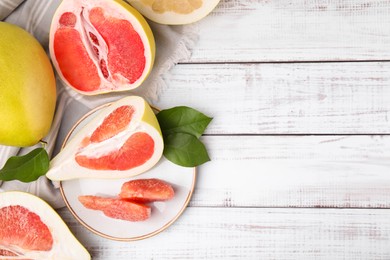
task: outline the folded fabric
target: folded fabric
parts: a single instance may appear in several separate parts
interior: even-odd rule
[[[101,95],[92,97],[88,96],[84,96],[74,91],[57,79],[57,100],[56,113],[50,133],[44,139],[48,144],[45,148],[51,157],[58,153],[65,137],[73,125],[86,113],[90,110],[100,105],[120,98],[131,94],[140,95],[150,102],[156,101],[164,88],[167,87],[163,79],[163,75],[167,73],[178,62],[189,58],[191,49],[197,39],[197,25],[174,26],[161,25],[148,21],[152,29],[156,43],[156,55],[154,67],[149,76],[141,86],[136,91]],[[41,43],[48,53],[49,31],[51,21],[54,13],[61,1],[59,0],[0,0],[0,20],[15,24],[23,28],[32,34]],[[42,198],[56,208],[64,206],[64,203],[57,188],[44,176],[43,176],[36,181],[31,183],[24,183],[17,181],[11,181],[0,183],[0,190],[19,190],[32,193]],[[0,146],[0,167],[2,167],[10,156],[25,154],[38,146],[23,148],[4,146]]]

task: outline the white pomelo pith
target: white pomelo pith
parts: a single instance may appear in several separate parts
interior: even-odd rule
[[[153,66],[155,53],[155,43],[152,31],[144,18],[138,11],[122,0],[68,0],[61,3],[53,17],[50,32],[49,49],[53,64],[62,80],[73,89],[85,95],[94,95],[111,92],[131,90],[139,87],[149,74]]]
[[[57,213],[43,200],[29,193],[14,191],[0,193],[0,210],[1,224],[15,225],[12,227],[3,227],[0,231],[0,259],[70,259],[77,259],[82,260],[91,258],[87,251],[73,235],[69,229]],[[45,240],[34,232],[35,228],[40,226],[47,226],[46,230],[49,230],[51,234],[50,241],[49,249],[35,250],[23,248],[22,246],[28,247],[33,244],[38,240]],[[15,212],[20,214],[13,215]],[[40,229],[35,231],[39,233]]]
[[[127,0],[130,4],[142,14],[149,19],[160,24],[177,25],[193,23],[200,20],[205,17],[216,7],[220,0]]]
[[[163,140],[160,128],[156,117],[149,105],[143,98],[136,96],[130,96],[119,100],[99,110],[80,123],[87,123],[78,129],[74,135],[59,154],[53,158],[50,164],[50,169],[46,175],[49,179],[58,181],[65,180],[83,178],[107,178],[111,179],[122,178],[138,175],[152,168],[160,159],[162,155],[164,146]],[[128,108],[131,112],[130,121],[126,122],[128,113],[118,118],[117,111]]]

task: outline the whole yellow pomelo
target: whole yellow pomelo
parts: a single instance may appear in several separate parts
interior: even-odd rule
[[[31,35],[20,27],[4,22],[0,22],[0,144],[15,146],[30,146],[36,144],[47,134],[50,129],[54,114],[56,101],[56,88],[54,72],[48,56],[43,48],[37,40]]]

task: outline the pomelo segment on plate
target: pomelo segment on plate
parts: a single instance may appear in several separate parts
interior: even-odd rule
[[[147,77],[153,66],[155,53],[155,44],[152,32],[148,24],[141,14],[129,5],[121,0],[64,0],[60,5],[54,15],[51,26],[49,46],[51,58],[58,73],[65,83],[82,94],[93,95],[116,91],[123,91],[137,88]]]
[[[79,196],[79,200],[86,208],[94,210],[99,210],[103,212],[107,216],[111,218],[119,219],[129,221],[143,221],[148,219],[151,215],[151,208],[145,204],[141,204],[134,202],[120,199],[116,198],[107,198],[98,196],[87,195],[83,196]]]
[[[121,99],[98,111],[95,117],[91,120],[69,141],[61,152],[52,159],[48,173],[45,175],[52,180],[64,180],[80,178],[124,178],[140,174],[146,171],[155,165],[160,159],[162,155],[164,146],[162,135],[158,122],[154,113],[149,105],[143,98],[136,96],[130,96]]]
[[[46,202],[35,196],[28,193],[13,191],[0,193],[0,259],[4,259],[4,255],[11,257],[7,259],[91,259],[90,255],[74,236],[60,217]]]
[[[173,198],[175,193],[173,187],[168,183],[159,179],[154,178],[150,179],[139,179],[133,180],[126,182],[122,185],[121,190],[119,197],[122,199],[143,203],[153,202],[158,201],[165,201],[169,200]]]
[[[142,14],[149,19],[155,22],[163,24],[175,25],[186,24],[192,23],[200,20],[205,17],[216,7],[220,0],[126,0]]]

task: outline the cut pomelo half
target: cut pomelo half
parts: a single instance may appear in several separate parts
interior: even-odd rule
[[[46,202],[35,196],[28,193],[14,191],[10,192],[4,192],[0,193],[0,259],[91,259],[89,254],[86,250],[73,235],[61,218]]]
[[[151,108],[143,98],[136,96],[130,96],[119,100],[99,110],[94,118],[90,121],[71,139],[60,153],[52,159],[48,173],[45,175],[52,180],[64,180],[80,178],[109,178],[113,179],[134,176],[142,173],[153,167],[160,159],[162,155],[164,146],[162,135],[157,119]]]
[[[68,85],[82,94],[93,95],[116,91],[123,91],[137,88],[147,77],[153,66],[155,53],[155,44],[152,32],[146,21],[140,13],[129,5],[121,0],[63,0],[53,17],[50,33],[49,49],[53,64],[62,80]]]
[[[216,7],[220,0],[126,0],[142,14],[149,19],[155,22],[162,24],[176,25],[193,23],[205,17]]]
[[[94,210],[99,210],[103,212],[107,217],[118,219],[130,221],[143,221],[147,219],[151,216],[151,208],[146,205],[120,199],[116,198],[107,198],[98,196],[86,195],[84,196],[79,196],[79,200],[86,208]]]

